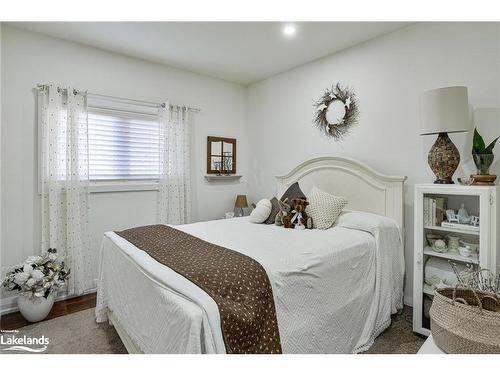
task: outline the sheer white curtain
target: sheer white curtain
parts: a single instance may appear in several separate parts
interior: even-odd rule
[[[189,110],[185,107],[167,105],[159,108],[160,144],[160,171],[159,184],[158,217],[160,223],[165,224],[181,224],[190,222],[191,207],[190,188],[190,141]]]
[[[71,271],[67,293],[78,295],[94,287],[89,241],[88,222],[88,189],[89,185],[88,168],[87,109],[86,95],[76,91],[69,87],[62,89],[48,84],[40,90],[38,96],[38,115],[41,153],[40,168],[42,231],[42,251],[54,247],[64,257]]]

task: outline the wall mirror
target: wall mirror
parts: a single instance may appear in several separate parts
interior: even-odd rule
[[[232,138],[228,138],[208,136],[207,139],[207,174],[236,174],[236,139]]]

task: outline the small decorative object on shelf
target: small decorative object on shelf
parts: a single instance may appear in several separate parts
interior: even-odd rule
[[[235,203],[235,208],[240,209],[238,217],[239,216],[244,216],[244,212],[243,209],[249,206],[248,205],[248,204],[246,195],[237,195],[237,197]]]
[[[457,214],[458,220],[460,224],[466,224],[470,223],[470,218],[468,212],[465,208],[465,206],[462,202],[460,209],[459,209]]]
[[[47,252],[39,256],[31,256],[7,273],[1,285],[9,290],[19,291],[18,302],[18,307],[23,317],[30,322],[36,322],[44,319],[50,311],[54,303],[55,294],[58,289],[64,287],[69,276],[70,272],[65,266],[65,262],[58,258],[56,249],[48,249]]]
[[[448,246],[451,252],[452,251],[457,251],[459,248],[460,241],[460,237],[449,235],[448,238]]]
[[[458,216],[453,209],[448,209],[447,211],[446,209],[446,214],[448,223],[459,223],[459,218]]]
[[[448,247],[446,245],[445,241],[441,239],[437,239],[434,243],[432,247],[433,251],[440,253],[444,253],[448,251]]]
[[[460,177],[456,180],[458,180],[459,184],[465,186],[469,186],[473,184],[474,182],[474,178],[470,177]]]
[[[236,174],[236,139],[230,138],[207,136],[207,174],[214,174],[218,176]]]
[[[465,247],[459,247],[459,249],[458,250],[460,255],[464,257],[470,257],[472,254],[471,250]]]
[[[466,132],[469,130],[468,101],[467,87],[446,87],[424,92],[422,103],[422,130],[421,135],[429,135],[438,134],[438,137],[428,154],[428,164],[436,176],[435,184],[454,184],[452,177],[460,162],[460,155],[458,150],[448,136],[448,133]]]
[[[338,141],[342,139],[349,131],[353,125],[357,123],[359,111],[355,94],[349,87],[342,87],[338,82],[336,86],[326,90],[323,95],[314,105],[316,112],[314,120],[314,124],[326,135]]]
[[[232,160],[231,153],[227,152],[224,152],[223,157],[222,168],[222,172],[226,175],[230,175],[232,170]]]
[[[452,228],[464,230],[477,231],[479,230],[479,216],[469,215],[466,209],[464,204],[461,204],[461,208],[459,209],[457,214],[453,209],[447,209],[446,212],[447,221],[443,221],[441,224],[442,227],[448,228]]]
[[[480,222],[479,216],[477,216],[471,215],[470,218],[470,224],[474,226],[479,226],[479,222]]]
[[[494,158],[493,149],[497,141],[500,137],[498,137],[491,142],[488,146],[486,146],[483,138],[475,128],[474,131],[472,153],[473,158],[475,164],[477,168],[477,174],[471,176],[474,180],[474,185],[494,185],[497,175],[490,175],[489,172],[490,167],[493,162]]]
[[[443,239],[442,236],[435,234],[431,232],[426,234],[426,237],[428,245],[432,247],[434,246],[434,242],[437,240],[441,240]]]
[[[475,243],[469,242],[466,241],[461,239],[460,241],[460,245],[461,243],[462,247],[464,247],[468,249],[473,253],[478,253],[479,243]]]

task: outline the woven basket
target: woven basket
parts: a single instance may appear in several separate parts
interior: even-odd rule
[[[431,323],[431,332],[435,342],[445,353],[500,353],[500,300],[495,296],[491,294],[461,287],[437,289],[430,311]]]

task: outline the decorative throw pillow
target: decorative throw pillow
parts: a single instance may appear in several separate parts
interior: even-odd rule
[[[306,208],[306,213],[313,218],[313,228],[322,229],[327,229],[333,226],[337,218],[347,204],[348,202],[346,198],[332,195],[321,190],[314,186],[307,198],[309,204]]]
[[[287,197],[289,203],[295,198],[301,198],[306,199],[306,196],[301,189],[298,182],[296,182],[293,184],[288,188],[280,199],[283,202]]]
[[[270,201],[272,206],[271,211],[271,212],[268,218],[266,219],[265,224],[275,224],[275,220],[276,216],[280,210],[280,207],[278,199],[275,197],[273,197]]]
[[[255,208],[251,213],[250,216],[250,221],[254,223],[262,223],[267,220],[270,214],[272,209],[272,205],[270,200],[268,199],[261,199],[257,204]]]

